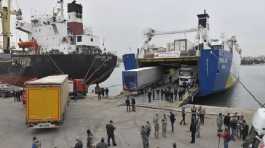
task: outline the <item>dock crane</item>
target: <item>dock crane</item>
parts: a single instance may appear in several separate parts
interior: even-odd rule
[[[0,17],[2,20],[2,27],[3,43],[3,50],[5,54],[9,54],[10,52],[10,39],[11,35],[10,28],[11,25],[10,24],[11,15],[16,15],[17,20],[21,20],[22,18],[22,14],[21,9],[15,10],[11,10],[11,0],[7,0],[7,6],[3,6],[3,0],[0,0]]]

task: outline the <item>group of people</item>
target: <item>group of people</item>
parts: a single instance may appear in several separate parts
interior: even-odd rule
[[[114,133],[116,129],[116,127],[114,125],[112,120],[110,120],[108,124],[106,124],[107,143],[106,144],[105,139],[103,136],[101,139],[95,146],[93,141],[94,137],[94,136],[89,128],[87,131],[87,142],[86,147],[89,148],[108,148],[111,144],[110,144],[112,140],[112,144],[113,146],[117,146],[115,139],[115,135]],[[83,144],[81,140],[80,139],[76,139],[76,143],[74,147],[75,148],[83,148]]]
[[[89,129],[87,129],[87,139],[86,148],[108,148],[111,144],[111,140],[113,146],[117,146],[115,139],[115,135],[114,133],[116,129],[116,127],[114,125],[112,120],[111,119],[107,125],[106,123],[107,144],[105,141],[105,139],[103,136],[101,139],[95,146],[94,143],[94,136],[91,130]],[[41,148],[41,142],[37,137],[33,137],[32,146],[32,148]],[[80,138],[76,138],[76,142],[73,148],[84,148],[84,146],[82,140]],[[54,148],[56,148],[55,146]]]
[[[105,88],[99,86],[99,84],[96,84],[95,90],[95,94],[98,96],[98,100],[101,100],[103,96],[104,97],[107,97],[108,99],[109,95],[109,89],[107,87]]]
[[[13,98],[14,96],[14,102],[21,102],[22,101],[23,91],[21,90],[17,90],[19,91],[13,91],[12,94]]]
[[[174,132],[174,127],[176,119],[176,115],[172,112],[170,112],[169,115],[163,114],[161,118],[157,112],[153,118],[153,122],[154,136],[157,140],[159,138],[160,132],[160,127],[161,129],[161,134],[163,138],[165,138],[167,137],[167,133],[168,119],[171,125],[171,133],[173,136]],[[151,124],[149,121],[146,121],[146,124],[141,126],[140,134],[142,139],[143,148],[149,148],[149,141],[152,129]],[[176,146],[176,143],[173,143],[173,148],[177,147]]]
[[[125,101],[126,107],[127,112],[132,112],[130,111],[136,112],[136,103],[135,98],[131,98],[131,100],[129,96],[128,95]]]
[[[225,115],[224,115],[221,113],[219,113],[216,120],[217,126],[217,130],[218,136],[223,138],[224,140],[224,148],[228,148],[228,145],[231,140],[235,141],[236,139],[240,139],[245,140],[248,135],[249,131],[249,127],[243,115],[239,115],[236,111],[233,115],[230,115],[230,113],[228,113]],[[223,129],[224,126],[224,131]]]
[[[165,88],[155,88],[153,87],[148,89],[144,89],[144,96],[145,94],[148,98],[148,101],[149,103],[153,101],[151,100],[164,100],[169,102],[173,102],[179,100],[181,101],[182,100],[184,95],[189,89],[189,87],[185,86],[178,86],[175,84],[176,85],[169,86]]]

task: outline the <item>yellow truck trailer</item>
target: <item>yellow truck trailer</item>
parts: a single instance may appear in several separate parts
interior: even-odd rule
[[[26,101],[26,126],[33,128],[53,128],[60,127],[63,123],[67,106],[67,102],[69,101],[68,76],[69,75],[56,75],[54,76],[48,76],[37,80],[29,81],[25,83],[27,96]]]

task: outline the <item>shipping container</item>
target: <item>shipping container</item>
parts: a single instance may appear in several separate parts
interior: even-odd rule
[[[123,55],[123,61],[125,69],[126,70],[136,69],[138,66],[137,61],[135,55],[136,54],[127,54]]]
[[[130,70],[126,70],[122,72],[123,85],[123,89],[125,90],[132,91],[136,91],[144,88],[153,84],[157,82],[161,79],[161,75],[162,73],[160,68],[158,67],[146,67],[142,68],[134,69]]]
[[[40,79],[29,81],[25,83],[26,89],[27,98],[26,105],[26,123],[28,127],[37,128],[53,128],[58,127],[62,125],[64,120],[67,104],[69,100],[69,94],[68,75],[57,75],[55,76],[48,76]]]

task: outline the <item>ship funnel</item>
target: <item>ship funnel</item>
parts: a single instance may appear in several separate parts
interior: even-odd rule
[[[68,27],[71,34],[75,35],[79,35],[83,34],[84,31],[83,26],[82,17],[83,9],[81,4],[76,3],[76,1],[74,0],[73,2],[68,4],[68,12],[67,10],[69,18],[68,23]]]
[[[209,25],[208,22],[209,16],[207,12],[206,11],[205,9],[203,14],[199,14],[197,15],[198,19],[198,26],[201,27],[209,29]]]

